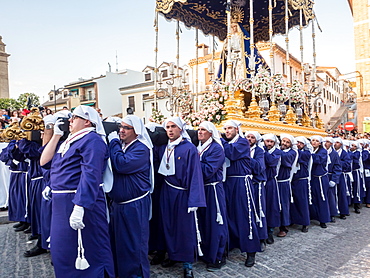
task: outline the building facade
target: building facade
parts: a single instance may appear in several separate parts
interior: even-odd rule
[[[8,69],[8,57],[11,55],[6,53],[5,49],[5,45],[2,40],[2,38],[0,35],[0,98],[9,98],[9,88]]]

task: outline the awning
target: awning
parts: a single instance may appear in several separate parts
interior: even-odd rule
[[[94,103],[90,103],[82,104],[80,105],[91,106],[95,105],[95,101]]]
[[[77,91],[78,93],[79,89],[70,89],[69,91],[73,92]]]
[[[90,83],[81,85],[79,86],[81,87],[86,87],[95,85],[95,82]]]

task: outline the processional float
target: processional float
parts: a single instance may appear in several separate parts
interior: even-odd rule
[[[213,62],[214,54],[209,62],[208,71],[213,76],[213,85],[211,92],[205,92],[202,102],[196,103],[194,111],[181,111],[181,107],[189,107],[179,104],[177,112],[188,120],[189,124],[198,125],[201,120],[211,120],[221,129],[224,120],[233,119],[241,122],[243,130],[255,130],[261,133],[289,133],[295,136],[327,135],[323,129],[323,122],[313,110],[318,95],[316,83],[316,70],[315,33],[313,5],[312,0],[236,0],[218,1],[196,0],[156,0],[156,11],[155,28],[156,36],[154,78],[155,102],[158,95],[163,95],[162,81],[158,73],[157,55],[158,51],[158,14],[162,15],[168,20],[173,20],[177,22],[177,69],[179,69],[179,21],[187,27],[196,29],[196,45],[198,45],[198,31],[225,42],[221,57],[221,64],[218,70],[214,69]],[[298,25],[300,31],[301,79],[291,81],[289,43],[289,31]],[[312,22],[313,52],[313,68],[311,74],[311,80],[305,80],[304,74],[305,70],[303,62],[303,28],[307,27]],[[274,65],[273,36],[277,34],[285,35],[286,49],[285,76],[276,73]],[[167,94],[171,101],[171,115],[177,101],[183,104],[182,98],[189,95],[186,86],[180,84],[186,83],[179,74],[172,73],[173,79],[179,78],[178,86],[175,90],[171,87],[167,89]],[[270,48],[270,66],[262,59],[255,46],[255,42],[269,42]],[[198,102],[198,84],[194,85],[196,91],[191,93]],[[198,83],[198,69],[196,66],[195,83]]]

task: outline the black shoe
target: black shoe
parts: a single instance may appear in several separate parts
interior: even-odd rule
[[[191,269],[187,268],[185,268],[184,271],[184,278],[192,278],[194,277],[193,272]]]
[[[341,214],[339,217],[340,219],[345,220],[346,219],[346,215],[345,214]]]
[[[245,262],[245,266],[248,267],[252,267],[255,263],[255,254],[257,253],[247,253],[247,258]]]
[[[30,235],[28,238],[28,240],[33,240],[38,239],[38,235]]]
[[[269,244],[273,244],[274,242],[273,234],[271,233],[269,233],[268,236],[267,240],[266,238],[266,243]]]
[[[161,264],[161,266],[165,268],[173,266],[178,262],[176,261],[171,260],[168,258],[164,260]]]
[[[307,233],[308,231],[308,229],[306,225],[303,225],[301,230],[303,233]]]
[[[150,262],[151,265],[158,265],[162,263],[164,261],[165,257],[165,253],[163,252],[157,252],[154,256]]]
[[[354,212],[357,214],[360,214],[361,213],[359,209],[357,207]]]
[[[224,262],[220,260],[218,260],[214,263],[208,263],[207,266],[207,271],[214,272],[219,271],[223,265],[224,266],[226,263],[226,261]]]
[[[39,247],[37,246],[33,247],[33,248],[29,250],[24,252],[24,256],[27,257],[31,257],[39,255],[47,252],[47,250]]]
[[[17,228],[23,225],[25,223],[22,222],[20,222],[18,223],[14,225],[13,224],[13,228]]]
[[[326,223],[320,223],[320,227],[323,228],[327,228],[327,227]]]
[[[27,227],[24,231],[24,233],[28,234],[31,233],[31,227],[29,224],[28,229]]]
[[[331,217],[331,221],[332,223],[336,223],[336,221],[335,217]]]
[[[261,253],[262,252],[264,252],[266,248],[266,244],[265,240],[260,240]]]
[[[23,223],[22,225],[17,228],[14,229],[14,231],[18,232],[26,230],[29,226],[29,224],[27,223]]]

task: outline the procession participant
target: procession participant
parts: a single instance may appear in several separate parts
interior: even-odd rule
[[[277,179],[278,186],[281,206],[280,217],[279,233],[276,235],[279,237],[285,237],[288,231],[287,226],[291,225],[290,224],[290,204],[293,200],[291,186],[291,181],[294,173],[296,173],[298,168],[297,167],[298,154],[295,140],[293,136],[288,134],[280,134],[281,144],[280,149],[282,150],[280,162]]]
[[[44,165],[51,160],[50,181],[53,197],[52,206],[51,239],[50,245],[56,277],[114,277],[114,269],[109,237],[106,205],[103,181],[103,175],[107,166],[108,154],[107,146],[101,136],[105,136],[104,130],[98,114],[93,108],[83,105],[76,107],[70,120],[70,135],[59,147],[59,140],[64,133],[59,127],[62,123],[61,119],[55,123],[53,136],[45,148],[40,159],[40,164]]]
[[[29,221],[28,208],[28,185],[29,183],[27,174],[29,165],[23,153],[20,152],[17,146],[17,142],[13,140],[9,142],[7,147],[3,149],[0,158],[10,169],[9,196],[8,213],[8,217],[9,221],[13,221],[20,222],[13,226],[16,232],[24,231],[30,227]]]
[[[199,125],[198,132],[198,138],[200,142],[197,148],[199,153],[205,189],[204,187],[207,207],[198,209],[199,228],[202,241],[201,247],[203,255],[202,259],[207,263],[207,271],[216,271],[220,270],[222,266],[226,264],[226,259],[228,232],[225,193],[223,185],[223,172],[225,157],[223,147],[220,138],[219,133],[213,123],[205,121]]]
[[[142,120],[138,117],[133,115],[128,115],[121,121],[119,137],[116,130],[108,135],[109,145],[109,151],[113,169],[114,177],[114,184],[109,196],[112,200],[110,224],[112,232],[111,236],[112,240],[113,255],[115,262],[116,276],[123,277],[150,277],[150,269],[148,257],[149,223],[151,202],[150,195],[154,181],[152,176],[153,172],[152,165],[153,158],[152,149],[153,146]]]
[[[278,166],[280,163],[282,152],[278,147],[279,145],[279,141],[276,135],[270,133],[262,136],[263,144],[266,170],[266,178],[267,178],[265,186],[266,192],[266,218],[268,230],[268,237],[266,241],[267,244],[274,244],[273,232],[275,227],[279,227],[281,222],[280,215],[281,208],[281,204],[278,185],[277,184]]]
[[[254,131],[246,131],[245,134],[245,138],[249,141],[250,145],[251,166],[252,176],[252,182],[254,194],[255,199],[254,199],[258,213],[260,221],[257,225],[258,232],[262,253],[265,249],[266,245],[266,239],[268,238],[266,216],[266,192],[265,188],[266,176],[265,170],[266,170],[264,154],[264,151],[259,145],[262,139],[262,137],[258,132]]]
[[[32,234],[29,239],[37,239],[37,244],[31,249],[24,252],[24,256],[27,257],[37,256],[46,252],[46,249],[42,248],[41,235],[41,206],[42,192],[44,185],[43,175],[42,170],[40,164],[40,159],[41,153],[39,149],[41,147],[39,143],[25,139],[23,139],[18,142],[18,147],[21,152],[30,160],[30,165],[28,173],[30,179],[29,188],[29,197],[30,209],[29,213],[31,225],[31,230]]]
[[[339,183],[337,185],[338,207],[340,215],[339,218],[345,220],[347,215],[349,214],[349,210],[348,197],[351,195],[349,190],[351,181],[350,180],[352,176],[351,171],[351,160],[346,150],[344,150],[341,138],[334,138],[334,148],[339,155],[342,171],[339,179]]]
[[[327,168],[329,156],[328,157],[327,151],[322,145],[323,139],[321,136],[315,135],[310,138],[313,149],[312,156],[313,161],[311,173],[311,184],[312,204],[310,207],[310,218],[319,221],[321,228],[327,228],[326,222],[330,222],[330,214],[328,200],[328,196],[329,180],[327,174],[328,173]]]
[[[330,163],[328,163],[328,175],[329,181],[328,198],[329,208],[330,212],[331,222],[335,223],[336,222],[335,218],[339,213],[337,189],[337,185],[339,184],[341,173],[342,175],[342,169],[341,165],[340,158],[337,152],[335,152],[333,148],[334,140],[332,137],[325,137],[324,139],[325,141],[324,146],[327,150],[330,158]]]
[[[256,223],[259,219],[254,201],[253,185],[251,187],[251,173],[250,150],[249,141],[245,139],[241,130],[241,123],[234,120],[227,120],[223,126],[227,140],[221,138],[225,153],[227,170],[226,175],[226,180],[224,184],[226,199],[230,242],[229,244],[230,250],[234,248],[239,248],[241,252],[247,252],[247,258],[244,265],[251,268],[255,263],[255,253],[261,251],[260,242]]]
[[[366,194],[364,199],[364,203],[365,203],[367,208],[370,208],[370,153],[369,149],[370,145],[369,146],[370,140],[368,139],[363,139],[364,143],[362,155],[363,160],[364,174],[364,178],[366,189]]]
[[[353,178],[352,187],[351,198],[352,196],[351,204],[353,204],[355,213],[360,214],[360,210],[362,201],[362,195],[364,195],[363,190],[363,182],[361,174],[361,171],[363,171],[362,167],[361,148],[360,143],[357,141],[351,141],[350,144],[350,149],[349,154],[351,158],[352,162],[352,174]]]
[[[312,160],[311,153],[312,147],[307,139],[303,135],[295,138],[297,142],[298,153],[299,155],[298,159],[299,169],[293,176],[291,185],[292,187],[293,203],[290,204],[290,211],[291,223],[294,224],[302,225],[301,231],[305,233],[308,232],[308,227],[310,224],[309,206],[311,202],[310,174],[312,166]]]
[[[164,235],[168,254],[168,259],[162,262],[162,267],[168,267],[173,265],[178,261],[183,262],[184,278],[193,277],[192,265],[198,243],[198,251],[200,251],[200,239],[196,214],[197,208],[206,206],[202,173],[198,152],[196,148],[191,142],[191,140],[185,129],[185,122],[178,116],[165,120],[164,124],[169,140],[167,145],[163,145],[158,148],[156,157],[161,160],[158,173],[164,176],[164,182],[161,190],[160,203]]]

